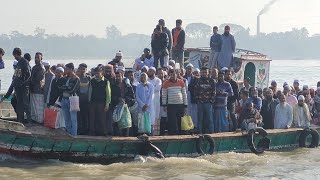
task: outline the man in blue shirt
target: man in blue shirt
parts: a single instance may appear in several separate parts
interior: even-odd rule
[[[215,26],[213,28],[213,34],[210,39],[210,46],[211,50],[209,62],[209,67],[210,69],[218,67],[217,66],[217,61],[219,54],[221,50],[221,36],[222,35],[218,34],[218,28],[219,27]]]

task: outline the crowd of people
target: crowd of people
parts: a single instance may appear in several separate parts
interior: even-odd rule
[[[152,49],[145,48],[142,56],[136,59],[132,69],[126,70],[122,59],[123,55],[121,51],[117,52],[115,58],[106,64],[100,64],[90,70],[84,62],[76,67],[73,63],[52,65],[48,62],[43,60],[43,55],[40,51],[36,53],[34,59],[35,65],[30,68],[31,55],[27,53],[22,56],[21,48],[14,48],[13,53],[15,60],[13,64],[15,70],[10,88],[1,101],[11,96],[13,92],[12,104],[17,115],[17,121],[24,123],[36,122],[42,124],[45,116],[45,109],[52,107],[60,108],[64,123],[58,128],[63,128],[72,135],[113,136],[135,136],[139,134],[158,135],[175,135],[193,133],[215,133],[233,131],[240,128],[246,130],[256,127],[263,127],[267,129],[283,129],[292,127],[307,128],[311,122],[318,125],[320,113],[320,82],[316,91],[305,86],[300,90],[299,80],[295,80],[292,87],[285,83],[282,91],[278,90],[277,83],[272,80],[271,87],[263,89],[256,88],[250,85],[250,79],[246,77],[241,88],[237,82],[232,79],[233,74],[232,65],[232,54],[235,50],[235,42],[233,37],[230,33],[230,27],[226,26],[223,35],[218,34],[217,26],[213,28],[213,34],[210,40],[211,51],[209,67],[194,68],[192,64],[184,65],[184,53],[185,33],[183,29],[181,20],[176,20],[176,27],[171,31],[166,27],[164,20],[160,19],[152,35],[151,45]],[[195,128],[187,132],[181,129],[181,119],[185,116],[190,116]],[[69,99],[74,96],[78,96],[80,111],[72,110]],[[141,123],[144,127],[149,126],[150,130],[141,129]],[[123,116],[117,117],[120,111]],[[148,118],[144,117],[147,112]]]

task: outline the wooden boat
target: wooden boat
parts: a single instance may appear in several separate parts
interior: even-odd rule
[[[49,129],[39,125],[24,125],[19,123],[6,120],[0,120],[0,153],[4,153],[21,157],[25,157],[51,159],[58,159],[63,161],[82,162],[95,162],[107,164],[119,161],[129,161],[139,155],[148,155],[160,157],[164,156],[167,157],[196,157],[208,153],[208,154],[226,152],[248,152],[252,147],[247,146],[249,141],[261,141],[261,137],[251,139],[256,133],[249,135],[243,132],[229,132],[204,135],[157,136],[149,137],[145,136],[137,137],[106,137],[78,136],[74,137],[67,134],[62,130]],[[299,146],[299,141],[301,141],[301,137],[305,130],[301,129],[288,129],[284,130],[267,130],[266,136],[271,142],[269,145],[271,150],[274,149],[286,148]],[[319,143],[319,134],[316,140],[309,146],[316,147]],[[315,132],[320,131],[317,127]],[[269,147],[265,147],[262,152]]]

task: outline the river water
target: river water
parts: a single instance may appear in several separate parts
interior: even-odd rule
[[[259,156],[249,153],[227,153],[201,157],[197,158],[167,158],[163,160],[141,157],[132,162],[126,163],[117,163],[109,165],[89,164],[77,164],[52,160],[40,160],[20,159],[5,155],[0,155],[0,179],[82,179],[114,179],[118,180],[139,179],[185,179],[189,180],[200,179],[320,179],[320,172],[317,167],[320,167],[320,149],[304,149],[300,148],[288,151],[267,152]],[[317,82],[320,78],[317,74],[320,69],[320,62],[316,60],[276,60],[271,63],[270,80],[276,80],[281,87],[284,81],[292,85],[293,79],[299,79],[302,85],[308,85],[315,88]],[[2,91],[8,88],[12,74],[12,68],[7,65],[7,69],[1,71],[2,87]],[[77,65],[82,62],[86,62],[91,67],[101,63],[102,64],[107,62],[104,60],[78,60],[73,62]],[[65,63],[70,62],[67,60],[55,60],[54,63]],[[7,60],[7,64],[11,64]]]

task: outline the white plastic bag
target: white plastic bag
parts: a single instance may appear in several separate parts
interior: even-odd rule
[[[123,111],[124,109],[124,105],[123,103],[119,103],[119,104],[115,106],[115,108],[113,112],[113,122],[119,122],[122,116]]]
[[[80,111],[79,102],[79,96],[71,96],[70,98],[69,96],[70,106],[70,112],[72,112],[76,111],[76,112]]]

